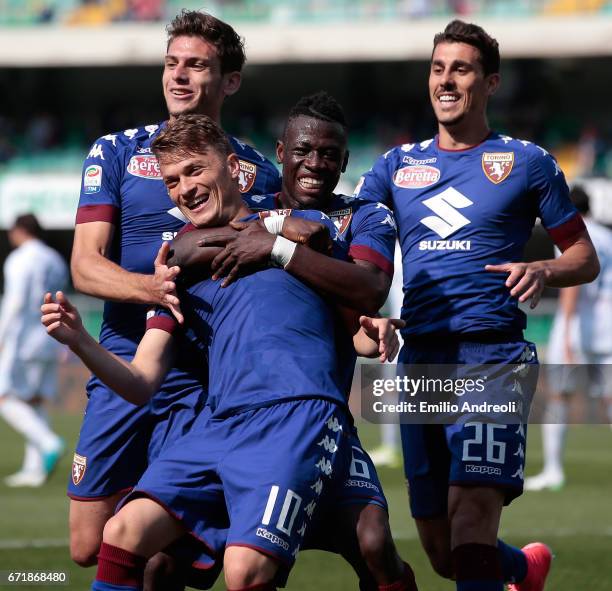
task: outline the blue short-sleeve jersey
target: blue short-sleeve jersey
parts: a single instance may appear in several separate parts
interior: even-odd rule
[[[393,209],[398,225],[403,261],[404,297],[402,315],[408,326],[402,332],[406,336],[440,333],[464,333],[494,331],[517,334],[525,327],[525,316],[505,285],[506,275],[485,271],[485,265],[522,261],[524,247],[538,217],[558,245],[569,243],[585,226],[570,200],[564,176],[555,159],[544,149],[534,144],[492,132],[481,144],[465,150],[453,151],[440,149],[436,138],[416,144],[406,144],[393,148],[383,155],[361,179],[355,193],[362,199],[384,203]]]
[[[80,197],[76,220],[76,224],[100,221],[112,223],[114,227],[113,244],[108,258],[128,271],[146,274],[154,273],[153,261],[163,241],[170,241],[187,221],[170,199],[162,180],[159,164],[152,152],[151,143],[166,123],[158,123],[105,135],[95,141],[84,163]],[[109,350],[124,357],[132,358],[145,330],[146,306],[116,302],[106,302],[99,341]],[[239,187],[243,194],[277,190],[280,186],[280,177],[277,168],[258,152],[235,138],[228,137],[240,161]],[[179,393],[193,381],[180,370],[173,370],[161,390]]]
[[[392,211],[384,203],[376,203],[350,196],[333,194],[323,210],[334,223],[336,236],[347,246],[349,259],[366,261],[373,264],[391,277],[393,273],[394,252],[396,239],[396,224]],[[339,367],[347,398],[350,392],[356,359],[353,343],[342,322],[337,321],[337,347]],[[278,194],[252,195],[244,198],[251,209],[265,211],[281,207]]]
[[[209,367],[209,385],[208,402],[214,418],[221,418],[250,409],[301,398],[324,398],[343,405],[345,400],[337,368],[333,311],[311,288],[281,269],[267,269],[243,278],[225,288],[221,288],[221,281],[205,280],[188,287],[181,296],[182,309],[185,316],[185,336],[202,352],[201,364]],[[166,309],[159,309],[147,323],[148,327],[174,331],[177,327]],[[317,211],[294,211],[290,214],[325,223],[333,237],[335,227],[327,216]],[[346,258],[343,242],[337,238],[334,242],[334,256]],[[256,219],[256,213],[244,220]]]

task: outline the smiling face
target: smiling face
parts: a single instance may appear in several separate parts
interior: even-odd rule
[[[348,158],[346,129],[341,125],[300,114],[288,122],[283,141],[277,142],[277,160],[283,165],[282,198],[284,206],[303,209],[324,207],[329,200],[339,180],[341,174],[345,169]]]
[[[192,36],[179,36],[172,40],[167,51],[162,81],[165,101],[171,118],[182,113],[199,113],[209,115],[213,120],[218,121],[224,98],[236,92],[240,85],[241,76],[239,72],[233,72],[222,74],[220,61],[215,47],[200,37]]]
[[[236,217],[245,207],[238,190],[239,162],[235,153],[226,157],[210,147],[200,153],[187,156],[180,160],[165,158],[160,158],[160,166],[164,183],[172,200],[195,227],[215,227],[225,225]]]
[[[478,49],[471,45],[459,42],[441,42],[435,47],[432,57],[429,81],[430,99],[440,127],[450,130],[462,129],[473,130],[478,134],[487,129],[486,112],[488,99],[496,90],[499,84],[499,74],[494,73],[485,76]]]

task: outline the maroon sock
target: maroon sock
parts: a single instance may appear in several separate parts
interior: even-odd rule
[[[453,566],[457,581],[502,581],[503,578],[500,559],[498,550],[496,546],[474,543],[458,545],[452,552]]]
[[[415,578],[414,573],[410,566],[404,561],[404,571],[401,578],[397,581],[388,585],[378,585],[378,591],[418,591]]]
[[[102,542],[98,556],[98,565],[96,575],[96,580],[110,584],[137,587],[142,588],[144,570],[147,559],[121,548]]]

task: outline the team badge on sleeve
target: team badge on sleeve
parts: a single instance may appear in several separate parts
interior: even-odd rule
[[[482,168],[488,180],[495,184],[499,184],[508,177],[513,167],[514,161],[514,152],[501,152],[489,153],[485,152],[482,156]]]
[[[240,171],[239,178],[239,189],[241,193],[247,193],[252,187],[255,182],[257,174],[257,166],[247,161],[240,159],[239,162]]]
[[[72,481],[75,486],[79,484],[82,480],[85,474],[87,465],[87,458],[75,453],[73,458],[72,471]]]
[[[90,194],[96,193],[100,192],[101,188],[102,172],[102,167],[98,165],[89,165],[85,170],[83,178],[83,188],[85,193]]]
[[[328,213],[328,217],[332,220],[338,231],[340,235],[344,233],[347,229],[349,225],[352,218],[352,208],[347,208],[345,209],[339,210]]]

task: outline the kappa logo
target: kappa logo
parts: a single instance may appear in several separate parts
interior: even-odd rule
[[[101,188],[102,174],[102,167],[98,165],[90,165],[85,169],[83,177],[83,191],[87,194],[92,194],[100,192]]]
[[[105,160],[102,147],[101,145],[97,143],[93,145],[88,154],[88,158],[99,158],[103,160]]]
[[[412,165],[402,168],[396,171],[393,177],[394,184],[399,187],[409,189],[418,189],[427,187],[437,183],[440,178],[441,174],[439,169],[435,167],[427,165]]]
[[[239,189],[241,193],[247,193],[253,186],[255,182],[257,174],[257,166],[247,161],[240,159],[239,162],[240,172],[238,181],[239,183]]]
[[[345,208],[347,209],[338,210],[328,213],[329,218],[330,218],[336,227],[339,234],[343,234],[349,226],[353,213],[351,208]]]
[[[77,486],[82,480],[85,474],[87,466],[87,457],[75,453],[73,458],[72,471],[72,480],[74,485]]]
[[[508,177],[513,167],[514,159],[514,152],[503,152],[489,153],[485,152],[482,156],[482,167],[486,177],[494,184],[499,184]]]
[[[131,157],[127,167],[127,172],[137,177],[155,180],[161,180],[162,178],[159,163],[154,155],[136,155]]]
[[[473,205],[473,202],[464,195],[452,187],[450,187],[441,193],[423,201],[422,204],[434,212],[437,216],[427,216],[419,221],[431,230],[437,233],[443,240],[461,228],[471,223],[470,220],[463,215],[458,210]]]

